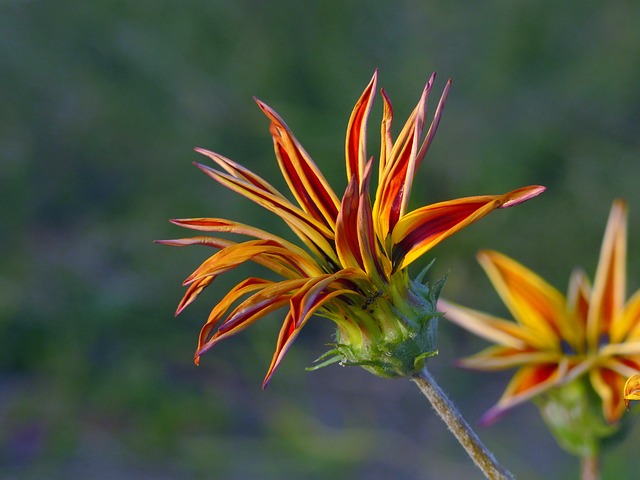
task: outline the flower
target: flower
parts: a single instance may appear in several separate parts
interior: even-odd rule
[[[550,392],[583,376],[587,377],[600,402],[604,419],[611,424],[619,420],[624,410],[623,389],[626,378],[640,371],[640,291],[636,292],[625,305],[627,206],[623,200],[618,199],[613,203],[605,233],[593,287],[582,269],[576,269],[571,276],[566,297],[534,273],[512,259],[493,251],[480,251],[478,259],[501,298],[515,319],[516,323],[441,300],[439,307],[450,321],[496,344],[462,361],[462,366],[480,370],[496,370],[517,367],[518,369],[497,404],[486,413],[482,420],[489,422],[505,411],[544,392]]]
[[[377,70],[352,112],[346,135],[346,171],[348,184],[341,198],[336,195],[319,169],[278,114],[256,98],[257,104],[269,120],[278,164],[297,204],[293,203],[261,177],[222,155],[198,148],[197,152],[209,157],[221,170],[195,164],[214,180],[279,216],[302,242],[305,248],[261,229],[232,220],[217,218],[198,218],[171,220],[174,224],[191,229],[214,233],[230,233],[251,238],[238,242],[216,237],[199,236],[158,242],[174,246],[202,245],[219,249],[184,281],[187,291],[177,309],[178,314],[221,274],[249,261],[262,265],[278,276],[278,280],[250,277],[235,285],[212,310],[200,334],[194,361],[219,342],[238,333],[277,308],[288,308],[277,340],[276,349],[262,387],[264,387],[303,327],[314,314],[331,319],[337,326],[335,348],[327,355],[346,364],[360,365],[382,376],[408,375],[420,368],[425,358],[435,354],[435,296],[438,290],[408,279],[407,267],[439,242],[495,209],[514,206],[541,193],[545,187],[529,186],[505,194],[468,197],[429,205],[406,212],[414,175],[434,138],[450,86],[448,82],[436,109],[433,119],[423,138],[427,101],[435,76],[431,76],[416,107],[394,142],[391,134],[392,106],[385,92],[381,92],[384,105],[377,187],[373,204],[369,198],[373,163],[366,151],[367,122],[376,91]]]
[[[627,379],[624,386],[623,393],[623,397],[626,409],[629,410],[630,402],[633,400],[640,400],[640,374],[634,374]]]

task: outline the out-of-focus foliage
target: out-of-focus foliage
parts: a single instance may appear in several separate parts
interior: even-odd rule
[[[277,317],[214,349],[197,369],[191,362],[197,333],[209,309],[235,278],[225,278],[177,320],[171,314],[182,292],[180,282],[208,252],[161,248],[150,241],[182,234],[165,221],[170,217],[223,216],[259,225],[275,223],[258,208],[219,188],[192,166],[194,145],[212,149],[240,162],[279,185],[265,119],[250,99],[254,94],[279,111],[338,190],[344,188],[343,155],[344,132],[351,108],[377,66],[400,119],[410,113],[431,70],[437,70],[440,89],[450,76],[454,86],[438,134],[413,190],[413,206],[465,195],[501,192],[524,184],[543,183],[550,190],[525,206],[493,215],[436,248],[436,274],[450,273],[443,295],[489,311],[501,308],[473,257],[477,248],[495,248],[530,266],[562,290],[574,264],[593,272],[608,208],[616,196],[626,197],[630,206],[629,287],[640,284],[640,236],[640,5],[635,2],[541,2],[491,0],[472,7],[466,2],[366,1],[90,1],[2,0],[0,10],[0,478],[260,478],[465,478],[478,474],[409,381],[384,381],[357,369],[328,368],[309,374],[303,369],[324,350],[332,329],[325,321],[311,322],[266,393],[259,389],[277,334]],[[575,475],[576,461],[559,451],[533,408],[523,407],[480,435],[509,469],[523,479]],[[499,397],[508,377],[455,371],[451,360],[477,350],[477,341],[443,321],[439,356],[431,366],[472,424]],[[608,451],[602,468],[606,477],[627,478],[640,467],[635,449],[640,437],[637,411],[630,414],[628,436]]]

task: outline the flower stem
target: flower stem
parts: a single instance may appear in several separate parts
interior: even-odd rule
[[[417,385],[430,402],[432,406],[454,435],[458,441],[465,449],[476,465],[489,480],[514,480],[513,475],[498,464],[492,453],[486,448],[450,400],[435,381],[426,367],[421,372],[414,375],[412,379]]]
[[[581,480],[597,480],[600,478],[599,463],[598,457],[594,455],[588,455],[581,458]]]

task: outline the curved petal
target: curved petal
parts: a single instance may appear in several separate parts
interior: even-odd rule
[[[612,343],[615,342],[640,340],[640,289],[634,293],[634,294],[628,301],[625,307],[623,316],[621,320],[614,323],[611,330],[611,339]]]
[[[532,349],[525,350],[499,346],[492,346],[478,353],[464,359],[458,362],[459,366],[470,369],[479,370],[500,370],[527,365],[559,363],[562,355],[558,352],[543,351]]]
[[[438,311],[443,312],[446,319],[459,326],[485,339],[503,346],[523,350],[528,346],[536,343],[536,339],[524,330],[518,325],[513,322],[489,315],[482,312],[465,307],[440,299],[438,302]]]
[[[306,283],[309,279],[288,280],[276,283],[270,282],[259,283],[259,279],[248,279],[232,289],[212,311],[207,322],[201,331],[194,361],[199,362],[199,357],[221,341],[242,331],[269,313],[288,304],[294,292]],[[213,336],[209,339],[209,334],[221,317],[233,303],[246,294],[257,289],[259,291],[243,301],[231,312]]]
[[[522,265],[506,256],[493,251],[480,251],[478,255],[478,259],[504,303],[517,321],[536,336],[538,347],[550,350],[560,351],[561,340],[565,338],[564,334],[569,322],[563,295],[540,277]]]
[[[367,159],[366,149],[367,129],[367,123],[373,102],[375,98],[378,73],[377,68],[372,78],[359,99],[356,104],[349,120],[346,137],[345,147],[347,180],[349,181],[355,175],[358,185],[364,174],[364,170]]]
[[[259,259],[264,256],[274,257],[286,265],[298,271],[300,276],[306,277],[310,274],[315,274],[320,273],[318,266],[303,256],[301,256],[282,247],[275,242],[263,240],[253,240],[234,245],[221,250],[201,264],[183,283],[185,286],[203,277],[216,276],[230,270],[247,261],[252,260]]]
[[[280,331],[275,352],[263,383],[263,390],[267,386],[275,370],[280,364],[286,353],[306,323],[323,304],[336,297],[350,291],[346,290],[328,290],[330,285],[342,276],[349,275],[349,271],[342,271],[334,274],[311,279],[302,287],[296,293],[290,300],[290,309]]]
[[[206,174],[224,186],[242,195],[282,218],[297,236],[317,253],[320,258],[328,258],[337,263],[337,258],[330,242],[334,236],[333,231],[323,224],[293,204],[280,194],[266,190],[252,182],[223,173],[204,165],[197,164]]]
[[[624,304],[626,289],[626,260],[627,238],[627,204],[622,200],[618,199],[612,205],[600,253],[600,257],[595,277],[589,313],[587,321],[587,339],[589,346],[593,350],[597,349],[602,335],[609,335],[615,320],[620,318]],[[619,335],[621,331],[615,331]]]
[[[410,212],[399,220],[392,232],[392,258],[394,269],[404,268],[446,238],[498,208],[506,208],[517,205],[538,195],[544,191],[546,187],[538,186],[527,186],[502,195],[496,195],[468,197],[429,205]]]
[[[259,100],[255,99],[259,107],[271,121],[271,126],[270,130],[273,138],[275,153],[282,173],[291,191],[304,211],[331,229],[334,228],[338,210],[339,200],[327,181],[309,155],[300,144],[286,124],[276,112]]]
[[[416,107],[408,119],[388,155],[385,156],[385,167],[380,174],[373,209],[374,217],[377,221],[376,230],[379,236],[380,241],[384,241],[390,232],[404,213],[410,192],[414,175],[422,159],[418,155],[421,150],[420,145],[426,113],[426,104],[429,93],[432,87],[435,74],[432,74]]]
[[[519,369],[511,380],[504,393],[496,405],[489,410],[482,416],[481,424],[488,425],[494,422],[509,409],[528,400],[546,390],[556,385],[562,380],[566,370],[566,364],[541,364],[543,365],[525,366]]]
[[[602,401],[603,414],[606,420],[611,423],[618,421],[624,411],[624,385],[626,378],[614,371],[607,368],[602,368],[598,369],[593,369],[589,372],[591,383]]]

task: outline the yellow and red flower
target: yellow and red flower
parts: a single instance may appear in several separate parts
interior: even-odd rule
[[[629,395],[628,399],[638,399],[638,392],[633,383],[627,384],[629,392],[623,393],[626,379],[640,370],[640,290],[626,302],[627,205],[622,199],[613,203],[606,229],[593,287],[582,269],[576,269],[571,276],[566,297],[534,273],[512,259],[493,251],[481,251],[477,258],[516,322],[507,320],[441,300],[439,307],[450,321],[496,344],[460,362],[465,367],[482,370],[518,369],[497,404],[484,415],[484,422],[490,422],[507,409],[585,376],[600,400],[603,416],[610,423],[617,423],[624,410],[623,395]]]
[[[265,385],[303,327],[314,314],[332,319],[337,325],[335,349],[329,352],[347,364],[358,364],[382,376],[410,375],[419,369],[427,356],[435,354],[436,289],[408,279],[407,266],[444,239],[495,209],[514,206],[541,193],[545,187],[529,186],[501,195],[476,196],[442,202],[407,211],[409,196],[414,176],[434,138],[450,86],[448,82],[436,109],[433,120],[424,134],[427,99],[432,88],[435,75],[430,78],[416,107],[394,141],[391,134],[392,106],[385,92],[381,91],[384,107],[377,186],[372,204],[370,194],[373,161],[366,152],[367,122],[377,87],[377,71],[355,106],[348,125],[346,137],[346,172],[348,184],[342,198],[336,195],[314,162],[276,112],[258,99],[257,104],[269,120],[278,165],[295,199],[294,203],[259,176],[222,155],[198,148],[198,152],[210,158],[220,169],[198,164],[199,168],[220,184],[246,197],[280,217],[304,244],[304,248],[263,230],[236,221],[219,218],[199,218],[172,220],[175,225],[211,233],[233,233],[250,239],[237,242],[218,237],[200,236],[158,242],[174,246],[205,245],[218,250],[184,281],[187,291],[177,309],[178,314],[220,275],[248,261],[263,265],[281,278],[277,280],[250,277],[233,287],[213,309],[201,332],[195,356],[196,360],[217,343],[243,330],[269,313],[283,307],[288,309],[277,340],[276,349],[264,381]]]

